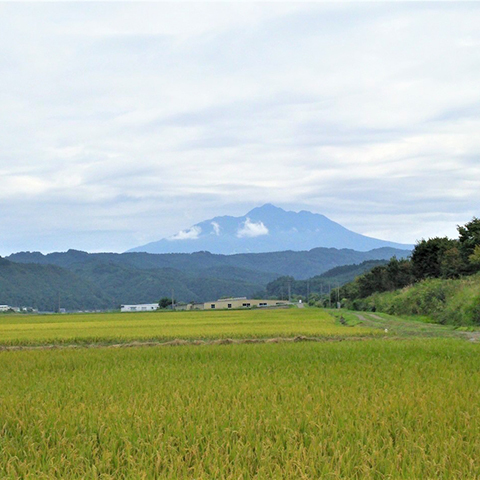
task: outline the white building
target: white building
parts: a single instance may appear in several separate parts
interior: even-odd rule
[[[160,305],[156,304],[139,304],[135,305],[121,305],[121,312],[139,312],[154,311],[158,309]]]
[[[0,312],[4,312],[9,311],[18,312],[16,313],[20,312],[20,308],[18,307],[14,307],[7,305],[0,305]]]

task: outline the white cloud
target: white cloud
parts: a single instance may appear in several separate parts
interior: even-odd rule
[[[414,242],[424,227],[441,236],[446,222],[461,223],[480,213],[480,135],[480,66],[478,59],[480,4],[475,2],[240,3],[116,3],[6,3],[0,4],[0,183],[1,256],[22,249],[66,249],[70,247],[119,251],[167,236],[186,227],[221,214],[242,215],[251,208],[267,202],[322,213],[361,233],[378,232],[392,241]],[[180,237],[196,235],[195,231],[182,231]]]
[[[214,231],[213,233],[218,236],[220,235],[220,225],[216,222],[211,222],[211,224],[213,227]]]
[[[197,239],[201,233],[202,229],[197,226],[192,227],[192,228],[178,232],[178,233],[167,238],[167,240],[173,241],[178,240],[188,240]]]
[[[239,238],[251,238],[266,235],[268,235],[269,231],[267,227],[263,223],[262,221],[256,222],[252,222],[248,217],[243,225],[238,229],[236,236]]]

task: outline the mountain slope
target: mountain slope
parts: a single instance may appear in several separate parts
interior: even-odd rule
[[[386,247],[405,249],[411,249],[412,245],[405,245],[368,237],[351,231],[322,215],[304,211],[297,212],[287,211],[269,204],[255,208],[242,217],[223,216],[204,221],[174,235],[145,245],[133,248],[128,252],[167,253],[188,253],[203,251],[220,254],[273,252],[286,250],[303,251],[318,247],[335,248],[348,248],[360,251],[366,251],[377,248]]]
[[[0,284],[0,294],[0,302],[16,305],[27,305],[49,310],[56,308],[58,292],[60,294],[62,307],[71,309],[114,308],[123,303],[149,303],[158,301],[162,296],[170,296],[173,288],[177,301],[206,301],[224,296],[250,296],[264,289],[269,282],[283,275],[288,275],[300,279],[309,278],[341,265],[359,263],[370,260],[388,259],[394,255],[401,257],[408,255],[408,251],[389,248],[374,249],[368,252],[358,252],[348,249],[318,248],[302,252],[291,251],[267,253],[228,255],[216,255],[205,252],[189,254],[106,253],[94,254],[72,250],[44,255],[38,252],[22,252],[9,256],[9,260],[1,260],[17,273],[5,278],[5,282]],[[23,270],[24,278],[19,274]]]
[[[20,264],[0,258],[0,304],[22,307],[32,307],[42,311],[56,311],[59,304],[70,309],[105,309],[114,307],[112,298],[94,285],[74,273],[54,265]]]
[[[282,275],[291,275],[298,279],[304,279],[321,274],[334,267],[352,264],[358,264],[367,260],[378,260],[389,259],[393,256],[400,258],[408,256],[410,251],[385,247],[365,252],[360,252],[349,249],[319,248],[299,252],[291,251],[229,255],[212,254],[208,252],[198,252],[190,254],[166,254],[126,253],[122,254],[106,253],[90,254],[73,250],[45,255],[38,252],[22,252],[10,255],[8,259],[15,262],[26,263],[52,264],[69,269],[92,268],[99,264],[112,264],[144,270],[171,268],[182,272],[191,277],[211,277],[265,284]]]
[[[288,290],[293,295],[299,295],[307,297],[311,294],[324,294],[328,292],[333,288],[343,285],[353,280],[358,276],[368,271],[377,266],[387,264],[388,260],[367,260],[359,264],[345,265],[333,268],[322,274],[303,280],[296,280],[292,277],[288,276],[282,276],[267,284],[266,291],[268,296],[274,296],[278,298],[286,298]]]

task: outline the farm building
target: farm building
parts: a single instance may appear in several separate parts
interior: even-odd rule
[[[156,304],[148,304],[126,305],[121,305],[121,312],[137,312],[154,311],[158,309],[159,307],[158,303],[154,303]]]
[[[287,306],[291,304],[290,302],[283,300],[274,300],[248,299],[245,297],[237,297],[233,298],[228,298],[202,303],[176,304],[173,309],[178,311],[193,310],[208,310],[252,308],[267,308]],[[136,305],[121,305],[121,312],[137,312],[154,311],[159,308],[159,304],[138,304]]]
[[[177,311],[194,310],[203,310],[204,308],[205,303],[187,303],[189,304],[182,303],[178,303],[180,304],[176,304],[174,309]]]
[[[7,305],[0,305],[0,312],[6,312],[10,311],[19,312],[20,310],[20,308],[18,307],[14,307]]]
[[[285,306],[289,305],[289,301],[277,300],[249,299],[245,297],[238,298],[232,298],[220,299],[216,301],[212,302],[208,302],[204,303],[204,310],[215,309],[232,309],[247,308],[258,307],[260,308]]]

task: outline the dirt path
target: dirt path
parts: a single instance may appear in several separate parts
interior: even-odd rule
[[[461,338],[473,342],[480,342],[480,331],[472,332],[457,330],[451,326],[407,320],[400,318],[384,318],[374,313],[366,312],[359,313],[355,312],[350,312],[360,321],[366,326],[373,328],[383,329],[392,334],[404,337],[432,337],[455,338]]]

